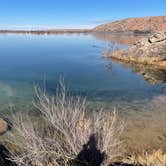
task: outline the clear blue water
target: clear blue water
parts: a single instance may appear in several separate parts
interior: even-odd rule
[[[110,41],[111,37],[110,35],[108,40],[106,39],[107,35],[102,38],[101,34],[98,36],[78,34],[68,35],[69,34],[57,35],[27,35],[5,34],[0,34],[0,114],[9,114],[11,109],[18,111],[28,111],[33,109],[32,102],[34,95],[34,85],[46,86],[46,90],[51,94],[54,94],[56,90],[56,86],[59,81],[60,76],[64,78],[67,86],[72,94],[87,97],[88,103],[94,108],[100,109],[99,105],[107,109],[111,110],[115,108],[124,117],[126,125],[126,138],[129,147],[138,149],[142,147],[145,149],[150,147],[158,149],[162,149],[166,151],[165,137],[166,129],[166,110],[166,90],[165,86],[166,80],[166,71],[155,71],[151,69],[147,69],[142,66],[132,66],[128,64],[124,64],[106,59],[102,59],[102,49],[115,44]],[[113,39],[118,39],[119,42],[126,41],[126,37],[122,40],[114,35]],[[116,42],[119,47],[124,48],[128,46]]]
[[[109,61],[101,58],[102,48],[107,47],[111,44],[109,41],[104,41],[97,39],[92,35],[75,34],[71,35],[66,34],[60,35],[27,35],[5,34],[0,34],[0,98],[1,110],[7,109],[9,105],[25,106],[32,101],[34,93],[33,87],[36,85],[43,85],[46,81],[46,89],[51,93],[55,93],[56,86],[60,76],[64,78],[67,85],[72,93],[77,95],[86,96],[89,101],[107,102],[118,101],[126,101],[130,102],[135,101],[140,101],[152,98],[158,95],[164,94],[163,90],[164,84],[160,83],[153,85],[144,80],[143,76],[132,71],[132,68],[123,65],[118,63]],[[121,47],[126,47],[122,45],[118,45]]]

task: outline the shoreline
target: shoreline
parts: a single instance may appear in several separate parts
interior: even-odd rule
[[[93,31],[89,29],[54,29],[52,30],[0,30],[0,34],[4,34],[8,33],[13,34],[59,34],[70,33],[68,34],[72,33],[70,34],[75,33],[88,33]]]
[[[129,63],[135,63],[147,65],[152,66],[155,68],[166,70],[166,50],[165,52],[166,46],[166,32],[164,31],[160,31],[162,32],[157,32],[152,35],[137,42],[127,49],[125,50],[116,49],[115,51],[111,53],[110,50],[107,54],[107,58],[110,58]]]
[[[136,59],[136,60],[131,58],[131,59],[126,58],[122,56],[118,56],[118,57],[113,55],[112,57],[112,55],[109,57],[108,58],[115,60],[117,60],[119,62],[125,62],[129,64],[138,65],[138,64],[146,66],[150,68],[151,67],[152,68],[153,66],[154,69],[165,70],[166,70],[166,61],[158,62],[147,63],[146,61],[146,63],[143,61],[138,61],[138,59]]]
[[[152,33],[150,32],[145,32],[141,31],[137,32],[131,31],[125,31],[127,32],[119,31],[116,32],[112,31],[96,31],[92,29],[55,29],[51,30],[53,29],[39,30],[12,30],[0,29],[0,34],[63,34],[67,33],[68,34],[80,33],[84,33],[101,34],[105,34],[122,35],[127,35],[125,36],[130,35],[136,36],[143,35],[149,35]]]

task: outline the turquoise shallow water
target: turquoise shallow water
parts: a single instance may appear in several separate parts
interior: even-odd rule
[[[8,114],[11,108],[17,111],[28,111],[32,109],[32,101],[34,97],[34,85],[44,86],[49,94],[55,94],[57,84],[60,77],[63,77],[68,88],[72,95],[79,95],[87,98],[90,107],[99,109],[99,105],[109,110],[116,108],[124,118],[127,128],[124,136],[128,141],[128,147],[137,149],[149,147],[156,148],[163,148],[166,152],[166,136],[165,138],[166,130],[166,101],[166,90],[165,86],[166,80],[166,71],[157,71],[143,66],[124,64],[110,60],[101,58],[103,48],[110,48],[115,45],[121,48],[127,47],[126,42],[126,36],[121,39],[120,36],[111,36],[110,34],[107,40],[107,34],[102,37],[101,34],[96,36],[91,34],[77,34],[45,35],[1,34],[0,39],[0,114]]]
[[[60,35],[26,35],[2,34],[0,36],[0,101],[3,109],[7,107],[7,105],[12,104],[22,105],[26,103],[31,103],[34,94],[33,87],[36,85],[43,85],[45,80],[47,92],[55,93],[57,83],[61,75],[64,78],[67,85],[72,93],[77,95],[86,96],[88,100],[93,101],[105,102],[120,101],[130,101],[148,99],[157,95],[164,94],[162,90],[164,85],[160,83],[155,85],[149,83],[143,79],[142,75],[134,73],[131,68],[115,62],[111,62],[105,59],[105,60],[101,58],[102,49],[111,46],[111,42],[101,40],[92,35],[75,34],[71,35],[66,34]],[[125,47],[125,45],[119,44],[119,47]]]

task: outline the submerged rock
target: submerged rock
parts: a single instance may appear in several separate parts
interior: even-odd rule
[[[114,60],[111,61],[116,62],[117,62],[121,64],[122,65],[126,68],[130,68],[132,72],[136,73],[140,75],[144,78],[144,80],[151,84],[156,85],[154,84],[159,84],[161,83],[166,85],[166,70],[155,69],[153,66],[149,66],[141,64],[125,63],[127,62],[123,61],[120,62],[114,59]]]
[[[0,135],[4,134],[8,129],[8,124],[4,119],[0,118]]]
[[[160,68],[165,69],[166,69],[166,32],[157,32],[151,36],[141,40],[137,42],[132,46],[126,50],[118,50],[113,53],[112,53],[110,57],[124,61],[138,63],[153,65]]]

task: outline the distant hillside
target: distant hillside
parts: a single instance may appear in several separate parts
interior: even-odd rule
[[[93,29],[95,31],[112,32],[127,32],[142,33],[146,33],[150,32],[161,31],[166,30],[166,16],[155,16],[157,17],[152,17],[134,18],[130,18],[117,21],[114,22],[101,25],[98,26]]]

